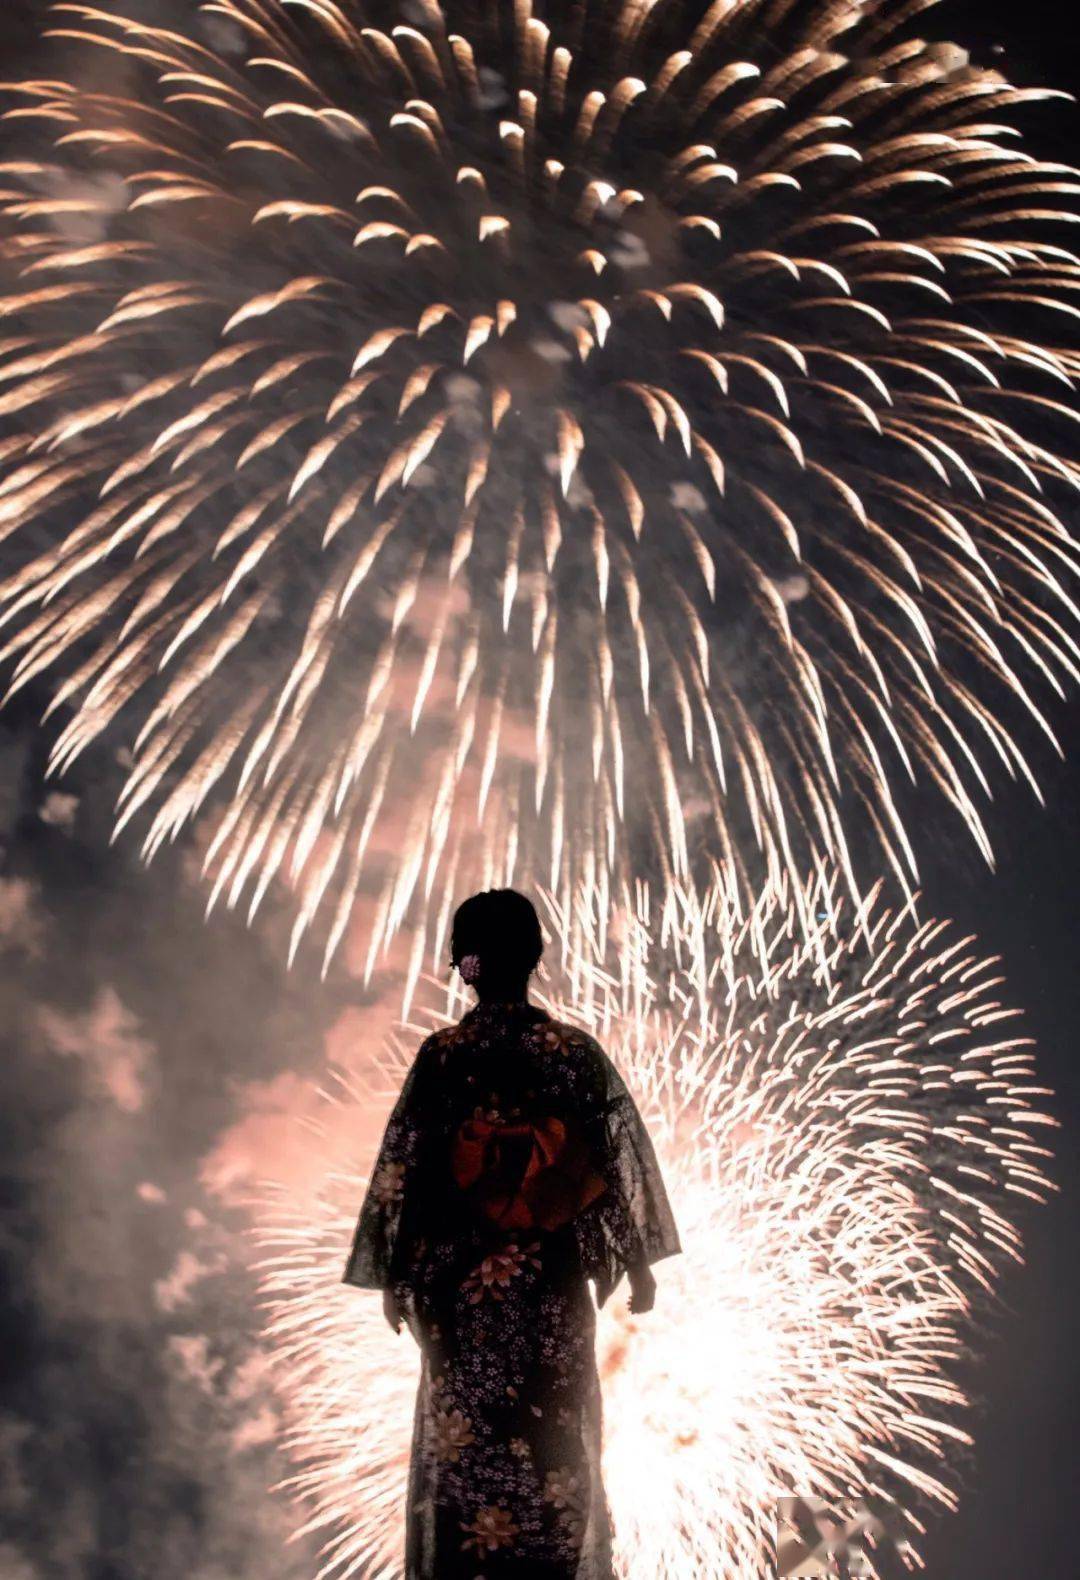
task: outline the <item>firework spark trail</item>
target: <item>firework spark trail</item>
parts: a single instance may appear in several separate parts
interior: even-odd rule
[[[53,19],[67,74],[12,86],[7,122],[26,150],[3,166],[2,524],[8,567],[0,613],[15,688],[47,675],[61,716],[57,769],[119,721],[135,742],[118,821],[143,820],[148,853],[210,806],[220,819],[207,856],[213,898],[254,908],[277,877],[297,890],[295,944],[312,928],[330,957],[359,895],[374,904],[373,946],[415,925],[438,956],[456,881],[539,879],[564,894],[618,878],[631,847],[639,870],[685,878],[705,852],[733,895],[838,865],[858,893],[845,835],[858,823],[904,885],[915,870],[896,786],[932,781],[988,853],[978,802],[993,771],[1028,777],[1027,739],[1050,734],[1041,699],[1077,676],[1075,554],[1063,514],[1074,494],[1075,172],[1019,149],[1012,121],[1047,91],[1013,87],[954,48],[907,38],[903,3],[617,3],[600,6],[473,3],[217,0],[177,34],[89,5],[59,5]]]
[[[1005,1263],[1021,1251],[1015,1209],[1045,1196],[1042,1090],[1034,1084],[1030,1048],[998,1001],[995,963],[945,926],[871,905],[868,934],[848,932],[833,893],[817,888],[803,898],[811,915],[833,915],[808,942],[798,908],[768,897],[741,929],[721,895],[701,906],[684,893],[683,963],[658,974],[647,898],[619,922],[620,939],[605,947],[593,930],[591,1023],[630,1080],[656,1142],[687,1252],[666,1266],[656,1310],[639,1324],[613,1299],[602,1315],[598,1349],[605,1390],[605,1476],[619,1544],[619,1573],[677,1580],[764,1579],[778,1496],[794,1491],[869,1499],[898,1512],[915,1562],[922,1513],[953,1503],[966,1400],[954,1374],[967,1326]],[[400,1522],[416,1361],[412,1346],[393,1347],[377,1305],[338,1283],[370,1159],[356,1155],[306,1199],[270,1190],[257,1214],[267,1323],[296,1472],[285,1484],[308,1508],[304,1528],[323,1537],[321,1575],[400,1575]],[[351,1077],[326,1097],[362,1118],[389,1101],[410,1055],[393,1047],[363,1080]],[[727,959],[710,1011],[698,988],[722,948]],[[560,979],[550,1003],[578,992]]]

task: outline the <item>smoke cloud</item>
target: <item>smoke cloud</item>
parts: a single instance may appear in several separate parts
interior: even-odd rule
[[[302,1186],[313,1167],[326,1167],[328,1150],[313,1152],[302,1121],[313,1112],[312,1078],[330,1065],[355,1070],[392,1023],[391,999],[377,974],[368,988],[345,965],[325,984],[302,962],[284,974],[280,939],[289,922],[270,909],[254,934],[228,914],[206,920],[194,852],[170,851],[146,870],[128,842],[108,846],[110,813],[121,770],[100,753],[63,787],[44,782],[32,708],[0,726],[0,1008],[6,1044],[0,1064],[0,1154],[6,1211],[0,1233],[0,1275],[6,1288],[4,1350],[9,1362],[0,1427],[1,1580],[146,1580],[308,1580],[317,1566],[312,1542],[289,1542],[296,1516],[285,1494],[269,1490],[288,1473],[260,1329],[245,1201],[266,1177]]]

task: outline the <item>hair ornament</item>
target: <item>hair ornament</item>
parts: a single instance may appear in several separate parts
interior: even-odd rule
[[[480,977],[480,956],[474,953],[470,953],[463,956],[458,963],[459,972],[466,983],[473,985]]]

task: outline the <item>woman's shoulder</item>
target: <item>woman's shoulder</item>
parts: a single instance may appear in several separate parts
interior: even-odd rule
[[[598,1040],[586,1030],[570,1022],[548,1017],[537,1028],[543,1043],[551,1052],[586,1063],[601,1063],[606,1057]]]
[[[449,1024],[435,1029],[426,1036],[417,1051],[416,1060],[417,1065],[428,1065],[439,1066],[445,1063],[447,1056],[462,1038],[461,1029],[458,1024]]]
[[[443,1070],[453,1059],[455,1052],[482,1047],[488,1039],[485,1028],[466,1013],[462,1018],[447,1025],[440,1025],[426,1036],[417,1052],[417,1066],[434,1070]]]
[[[515,1028],[519,1034],[524,1034],[525,1042],[550,1055],[573,1062],[580,1067],[603,1069],[607,1064],[607,1057],[599,1041],[588,1031],[572,1022],[553,1017],[541,1012],[526,1025]],[[416,1065],[438,1068],[445,1066],[456,1049],[483,1042],[482,1027],[478,1029],[468,1015],[460,1021],[437,1028],[423,1040],[416,1057]]]

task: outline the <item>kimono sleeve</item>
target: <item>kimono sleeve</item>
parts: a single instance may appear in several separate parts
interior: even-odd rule
[[[424,1093],[429,1081],[433,1039],[428,1039],[421,1047],[407,1075],[385,1129],[360,1212],[342,1281],[359,1288],[384,1289],[391,1283],[396,1251],[421,1155],[424,1126]]]
[[[588,1123],[606,1191],[580,1219],[583,1260],[587,1274],[595,1279],[598,1303],[602,1305],[623,1274],[635,1266],[654,1263],[681,1252],[679,1236],[651,1138],[631,1093],[607,1055],[590,1039],[595,1109]]]

